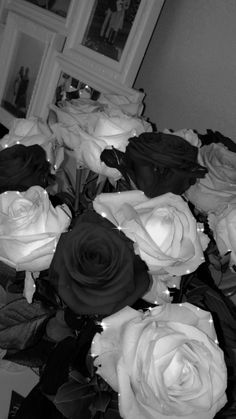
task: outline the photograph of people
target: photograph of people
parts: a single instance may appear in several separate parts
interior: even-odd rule
[[[81,44],[106,56],[119,62],[131,30],[137,11],[142,0],[108,0],[110,1],[97,0],[97,1],[90,17],[89,22]]]

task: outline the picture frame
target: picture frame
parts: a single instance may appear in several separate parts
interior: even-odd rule
[[[37,22],[56,32],[61,33],[66,35],[69,30],[71,26],[72,22],[76,15],[76,11],[78,4],[77,0],[53,0],[53,4],[51,0],[7,0],[7,8],[11,11],[21,14],[29,19]],[[45,8],[44,5],[49,5]]]
[[[0,24],[4,26],[6,22],[7,14],[7,9],[9,1],[10,0],[0,0]]]
[[[77,18],[74,22],[65,44],[64,53],[67,57],[73,58],[75,62],[80,62],[85,68],[89,68],[94,74],[103,72],[104,78],[112,80],[126,85],[132,87],[140,65],[153,31],[156,24],[165,0],[85,0],[87,1],[79,0]]]
[[[33,4],[47,11],[51,12],[64,18],[66,18],[70,7],[71,0],[24,0],[31,4]]]
[[[76,62],[71,58],[66,57],[64,53],[59,53],[55,52],[52,57],[51,64],[44,68],[40,78],[37,91],[34,99],[34,103],[30,113],[34,116],[39,117],[43,120],[47,121],[51,104],[55,102],[56,91],[59,85],[63,73],[68,75],[82,84],[86,86],[97,94],[98,93],[107,93],[128,96],[133,103],[142,102],[145,95],[144,92],[133,89],[109,79],[105,80],[102,72],[94,74],[94,72]]]
[[[7,21],[8,8],[7,8],[9,0],[0,0],[0,47],[2,42],[3,36],[3,34],[5,29],[6,19]]]
[[[31,115],[34,99],[38,84],[44,65],[47,65],[53,52],[61,49],[64,42],[64,36],[56,33],[24,17],[13,12],[9,12],[8,15],[6,25],[0,50],[0,70],[1,74],[0,85],[0,123],[9,129],[14,118],[25,118]]]

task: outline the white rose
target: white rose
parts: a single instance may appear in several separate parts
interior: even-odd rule
[[[0,260],[13,267],[17,270],[23,270],[35,272],[49,268],[58,241],[62,232],[66,231],[70,225],[71,215],[69,208],[65,204],[54,208],[50,202],[47,192],[39,186],[33,186],[25,192],[8,191],[0,195]]]
[[[197,419],[212,419],[215,415],[226,403],[227,372],[222,350],[218,346],[212,318],[210,314],[188,303],[182,304],[168,304],[157,307],[145,314],[127,307],[102,321],[103,330],[101,334],[97,333],[93,340],[91,350],[97,372],[119,395],[119,409],[121,417],[125,419],[176,419],[180,418]]]
[[[206,167],[208,171],[204,178],[197,179],[196,183],[189,188],[185,193],[185,195],[189,201],[193,203],[198,210],[205,212],[217,211],[233,198],[232,197],[236,195],[236,154],[220,143],[213,143],[199,149],[198,158],[199,164]]]
[[[99,103],[102,103],[109,107],[113,112],[113,113],[121,111],[128,115],[137,116],[142,114],[143,108],[144,106],[142,102],[142,98],[140,96],[138,99],[131,96],[118,95],[114,94],[102,93],[99,97]]]
[[[201,141],[196,133],[191,129],[183,129],[175,131],[171,131],[168,129],[164,129],[164,131],[162,132],[169,134],[178,136],[184,139],[192,145],[199,148],[201,145]]]
[[[173,298],[170,294],[170,292],[168,288],[175,288],[179,289],[180,288],[181,276],[173,276],[168,273],[160,273],[158,274],[152,275],[151,274],[152,284],[148,292],[143,295],[142,299],[151,303],[158,304],[163,304],[167,302],[171,302]]]
[[[204,233],[198,229],[196,221],[182,197],[169,193],[150,199],[145,196],[143,192],[135,190],[118,193],[105,193],[97,196],[93,202],[93,206],[96,212],[106,217],[129,237],[134,243],[134,247],[137,254],[145,261],[152,275],[158,273],[163,270],[172,275],[183,275],[195,271],[204,260],[202,244],[204,242],[199,237]]]
[[[94,118],[98,112],[102,112],[104,110],[104,106],[95,101],[88,99],[77,99],[79,100],[66,101],[62,101],[58,106],[54,105],[50,105],[50,109],[55,113],[57,122],[64,124],[69,127],[75,124],[79,124],[80,126],[84,128],[88,127],[88,122]]]
[[[96,173],[103,175],[115,180],[118,180],[121,176],[120,172],[116,169],[110,168],[103,162],[100,159],[101,153],[106,146],[106,143],[102,140],[98,140],[98,138],[95,142],[93,137],[81,130],[81,128],[76,124],[72,126],[68,127],[60,123],[54,125],[53,130],[58,139],[62,141],[66,147],[70,149],[72,156],[70,159],[75,160],[76,167],[82,169],[87,168],[91,170]]]
[[[225,208],[221,210],[216,213],[209,213],[208,218],[209,225],[213,233],[220,255],[223,256],[230,251],[230,265],[236,272],[236,198],[235,198],[225,206]]]
[[[56,106],[52,109],[57,113],[58,118],[58,122],[52,126],[54,133],[58,139],[58,141],[74,151],[78,166],[82,168],[85,167],[101,175],[117,180],[121,177],[121,173],[117,169],[109,168],[105,163],[100,160],[100,155],[104,149],[114,147],[119,150],[124,152],[128,143],[128,139],[132,137],[137,136],[146,131],[152,131],[151,125],[141,118],[130,116],[120,111],[118,115],[112,115],[109,109],[103,110],[99,109],[92,112],[83,112],[84,106],[83,101],[80,108],[78,100],[77,107],[71,105],[69,109],[68,106],[55,110]],[[73,112],[69,113],[72,107]]]

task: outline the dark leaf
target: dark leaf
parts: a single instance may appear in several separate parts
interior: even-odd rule
[[[76,381],[80,384],[87,384],[88,382],[88,378],[85,378],[79,371],[75,370],[74,370],[69,373],[69,377],[73,380]]]
[[[96,394],[92,385],[88,383],[84,384],[80,384],[76,381],[72,379],[68,382],[64,384],[60,387],[54,400],[54,403],[57,408],[66,418],[75,419],[80,417],[84,419],[91,419],[91,411],[90,413],[89,408]]]
[[[126,166],[125,166],[123,161],[124,153],[113,147],[111,148],[113,149],[105,149],[101,154],[100,158],[108,167],[115,168],[120,172],[124,179],[126,183],[126,189],[130,190],[131,189],[137,189],[136,185],[134,183],[128,173]]]
[[[27,366],[30,368],[42,368],[45,364],[50,354],[54,350],[55,343],[45,339],[41,339],[32,347],[17,351],[8,350],[5,356],[4,355],[4,359],[18,364]]]
[[[94,403],[94,407],[96,411],[100,411],[104,413],[105,413],[111,400],[112,395],[111,392],[105,391],[101,391],[103,392],[99,392],[96,397]]]
[[[66,419],[56,408],[53,403],[44,396],[41,392],[38,386],[35,386],[25,399],[23,401],[16,415],[16,419]]]
[[[57,344],[54,349],[51,353],[44,368],[40,381],[40,388],[44,394],[52,396],[56,395],[58,388],[64,383],[68,380],[69,369],[71,361],[72,356],[76,350],[76,339],[72,337],[67,337]],[[60,368],[57,366],[60,365]]]
[[[112,149],[104,149],[102,153],[101,154],[100,158],[108,167],[115,168],[119,170],[120,170],[121,162],[124,155],[124,153],[119,150],[112,147]]]
[[[42,336],[44,332],[46,321],[53,315],[53,311],[46,308],[39,302],[35,301],[31,304],[28,303],[24,297],[11,302],[0,309],[0,346],[2,349],[21,350],[34,345]]]
[[[16,276],[16,272],[14,268],[12,267],[10,267],[4,263],[5,262],[0,261],[0,285],[5,289],[6,289],[8,284],[14,281]]]
[[[56,291],[53,287],[48,280],[48,271],[42,271],[40,274],[39,278],[37,278],[35,282],[36,284],[36,289],[35,296],[38,300],[42,301],[43,304],[50,307],[61,308],[62,304],[61,300]]]

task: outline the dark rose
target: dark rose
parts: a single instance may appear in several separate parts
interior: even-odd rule
[[[107,219],[92,211],[90,211],[78,217],[72,230],[60,237],[50,269],[49,280],[56,288],[60,297],[75,314],[96,314],[109,315],[119,310],[127,305],[131,305],[144,295],[149,286],[149,278],[146,264],[134,253],[133,242],[129,239],[110,222]]]
[[[189,187],[195,183],[197,178],[205,176],[207,169],[197,164],[198,148],[192,145],[182,138],[171,134],[157,133],[151,133],[143,133],[138,137],[133,137],[129,139],[129,143],[123,156],[121,163],[122,170],[125,170],[138,189],[144,191],[145,195],[151,198],[170,192],[180,195],[184,193]]]
[[[48,186],[48,179],[50,175],[50,165],[47,160],[45,151],[40,145],[25,146],[22,144],[17,144],[13,146],[5,148],[0,151],[0,193],[11,190],[25,191],[32,186],[40,186],[44,188]]]

